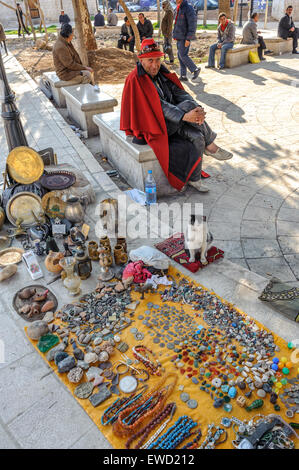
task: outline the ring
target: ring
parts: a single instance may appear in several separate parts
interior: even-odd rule
[[[116,367],[116,372],[120,375],[122,375],[128,372],[129,368],[125,363],[119,363]],[[125,370],[121,372],[120,371],[119,369],[123,366],[125,367]]]

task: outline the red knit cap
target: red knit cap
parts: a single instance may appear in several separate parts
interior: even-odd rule
[[[164,53],[160,51],[159,46],[154,40],[153,38],[147,38],[142,41],[141,46],[141,50],[139,54],[138,55],[139,58],[148,58],[163,57]]]

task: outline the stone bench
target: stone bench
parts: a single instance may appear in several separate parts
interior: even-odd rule
[[[233,68],[242,65],[249,63],[249,51],[256,51],[259,46],[258,44],[247,45],[245,44],[236,44],[233,49],[228,50],[226,56],[225,66],[228,68]],[[217,49],[215,56],[218,64],[219,64],[221,51]]]
[[[58,107],[66,108],[66,101],[64,96],[62,93],[62,87],[67,87],[72,86],[77,82],[73,80],[65,81],[59,79],[55,71],[50,71],[52,72],[47,72],[43,73],[43,77],[44,81],[48,82],[51,88],[51,90],[54,100]]]
[[[112,113],[100,114],[93,116],[94,123],[98,126],[99,130],[103,154],[106,156],[113,166],[125,179],[132,188],[136,188],[142,191],[145,191],[144,182],[149,170],[152,170],[157,186],[157,194],[160,196],[178,193],[177,190],[170,185],[162,169],[158,160],[150,146],[133,144],[131,136],[126,136],[124,131],[120,131],[120,112],[110,112]]]
[[[104,92],[99,92],[95,91],[93,86],[89,84],[81,84],[61,89],[65,98],[69,117],[83,130],[88,132],[88,137],[98,135],[99,131],[97,126],[92,119],[94,115],[101,113],[107,113],[113,111],[115,105],[117,107],[117,100]]]
[[[293,39],[289,38],[285,40],[281,38],[277,37],[278,38],[264,38],[265,43],[267,47],[267,49],[272,50],[275,55],[279,55],[285,53],[292,52],[293,44]]]

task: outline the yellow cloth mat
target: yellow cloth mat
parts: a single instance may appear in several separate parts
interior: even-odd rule
[[[208,424],[212,422],[222,427],[220,423],[222,417],[235,417],[241,420],[248,420],[257,414],[279,414],[285,421],[290,422],[298,421],[297,414],[289,421],[285,415],[286,406],[278,399],[278,403],[281,407],[281,412],[275,412],[274,407],[269,401],[269,394],[265,397],[263,407],[249,412],[237,405],[236,398],[231,400],[233,408],[231,413],[227,413],[222,408],[214,409],[213,400],[208,393],[200,390],[200,382],[196,385],[188,378],[180,373],[171,360],[176,353],[166,348],[162,349],[151,341],[153,337],[149,335],[149,330],[137,317],[147,309],[147,302],[163,305],[159,294],[153,294],[145,293],[144,301],[140,299],[140,293],[132,291],[132,300],[141,300],[132,318],[132,324],[120,333],[121,339],[129,345],[126,355],[133,359],[132,346],[142,344],[154,351],[162,365],[167,372],[177,372],[178,380],[174,391],[168,398],[166,403],[175,402],[177,407],[174,417],[163,432],[173,425],[180,416],[187,415],[197,421],[202,431],[202,437],[199,442],[199,446],[206,437]],[[68,381],[66,373],[60,375],[53,360],[50,364],[46,359],[46,354],[41,353],[37,347],[37,342],[28,338],[35,348],[47,362],[105,436],[115,449],[125,448],[126,439],[118,438],[113,434],[111,425],[101,426],[101,417],[105,409],[109,407],[117,398],[125,396],[124,394],[114,395],[96,408],[92,406],[88,399],[78,399],[73,393],[78,384],[73,384]],[[198,401],[198,408],[191,409],[179,398],[182,392],[177,388],[183,384],[185,392]],[[276,357],[290,357],[290,351],[287,347],[287,343],[281,338],[273,334],[276,343],[280,349]],[[178,282],[182,278],[189,279],[190,283],[203,289],[208,290],[183,274],[173,267],[170,267],[168,274],[172,275]],[[231,443],[235,436],[234,432],[231,427],[227,429],[228,435],[227,441],[215,448],[234,448]],[[136,342],[130,330],[134,326],[145,335],[144,340]],[[147,383],[152,390],[162,378],[151,375]],[[120,351],[116,350],[110,358],[111,363],[122,360]],[[183,308],[186,313],[194,316],[194,310],[189,306],[184,304]],[[248,405],[259,398],[253,390],[251,398],[246,400]],[[201,317],[196,317],[196,324],[209,327]],[[181,304],[166,301],[168,305],[181,309]],[[182,443],[180,447],[193,440],[194,435]],[[292,377],[296,375],[294,366],[288,377]],[[68,345],[66,352],[72,353],[72,346]],[[227,302],[212,292],[210,292],[223,302]],[[299,440],[293,440],[297,449]],[[139,439],[132,443],[131,448],[135,446]],[[85,373],[80,383],[86,381]],[[245,315],[241,310],[236,309],[240,314]],[[260,327],[267,329],[259,323],[255,322]],[[163,290],[166,286],[160,286],[159,290]],[[237,396],[244,394],[238,390]],[[136,367],[144,368],[143,363]],[[60,320],[53,321],[59,325]],[[146,440],[152,435],[151,433]]]

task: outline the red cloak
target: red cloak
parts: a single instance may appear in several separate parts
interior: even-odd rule
[[[120,130],[126,131],[126,135],[133,135],[138,138],[144,137],[147,143],[153,150],[170,184],[178,190],[181,190],[186,183],[201,159],[200,155],[192,167],[184,182],[169,171],[169,146],[167,130],[165,121],[158,92],[148,74],[138,75],[138,71],[137,66],[126,79],[122,96],[120,126]],[[184,89],[175,73],[165,73],[163,70],[163,74],[180,88]]]

